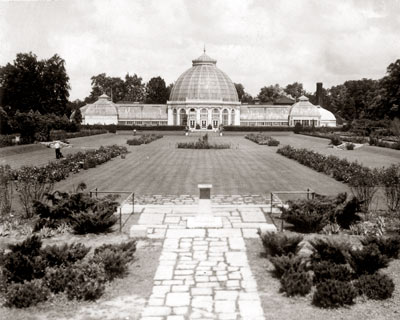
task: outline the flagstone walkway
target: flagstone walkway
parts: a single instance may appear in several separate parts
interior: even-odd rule
[[[158,268],[155,275],[152,293],[142,314],[142,320],[228,319],[243,320],[258,320],[265,319],[257,289],[257,285],[248,263],[244,238],[252,238],[257,237],[257,227],[272,230],[276,228],[272,225],[267,223],[264,212],[268,207],[246,206],[213,206],[211,212],[200,214],[197,206],[187,206],[142,206],[142,212],[138,224],[131,229],[131,236],[135,237],[146,236],[152,238],[165,238]]]

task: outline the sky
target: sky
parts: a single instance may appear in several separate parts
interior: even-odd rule
[[[146,83],[153,77],[160,76],[169,84],[175,82],[182,73],[191,67],[191,61],[201,55],[205,44],[207,54],[218,61],[216,66],[223,71],[236,83],[242,83],[248,93],[257,96],[261,87],[278,83],[283,86],[296,81],[302,83],[307,91],[315,93],[315,82],[323,82],[326,88],[351,80],[366,78],[378,79],[384,76],[388,65],[400,58],[400,0],[205,0],[150,0],[10,1],[0,0],[0,67],[13,62],[17,53],[34,53],[41,59],[46,59],[58,53],[66,62],[66,69],[70,79],[70,100],[83,99],[91,93],[91,76],[105,73],[110,76],[123,78],[127,73],[140,75]]]

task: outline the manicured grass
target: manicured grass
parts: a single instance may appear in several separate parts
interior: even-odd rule
[[[337,194],[338,192],[349,191],[347,186],[284,157],[276,154],[276,148],[257,145],[245,139],[242,134],[230,134],[222,137],[210,136],[210,143],[229,143],[232,149],[224,150],[183,150],[175,148],[178,142],[197,141],[198,136],[169,135],[148,145],[136,146],[128,146],[129,153],[125,159],[118,158],[98,167],[72,175],[68,179],[57,184],[56,189],[70,191],[83,180],[90,188],[97,187],[101,190],[120,190],[133,191],[139,195],[164,194],[162,195],[198,194],[197,183],[213,183],[213,194],[266,194],[272,191],[313,189],[322,194]],[[289,133],[270,133],[284,144],[290,144],[296,147],[305,147],[327,154],[333,154],[377,166],[398,162],[400,151],[370,147],[352,151],[341,151],[327,148],[328,140]],[[54,160],[54,150],[38,146],[28,147],[24,146],[6,150],[3,154],[0,149],[1,164],[7,163],[16,168],[22,165],[41,165]],[[132,133],[109,134],[71,139],[72,147],[62,150],[64,154],[96,148],[102,145],[118,144],[125,145],[126,139],[132,137]]]
[[[259,146],[241,136],[215,137],[210,137],[210,143],[226,143],[231,144],[232,148],[227,150],[183,150],[175,148],[178,142],[189,141],[196,141],[198,137],[167,136],[146,146],[127,147],[130,152],[125,159],[118,158],[96,168],[81,172],[56,185],[56,189],[71,190],[81,181],[85,181],[89,188],[97,187],[101,190],[131,190],[140,195],[165,194],[163,195],[198,194],[197,183],[211,183],[213,187],[212,194],[225,194],[229,195],[238,194],[263,194],[279,190],[304,190],[310,187],[320,193],[333,194],[348,190],[345,185],[283,157],[275,153],[277,148]],[[121,143],[125,143],[127,137],[121,136]],[[110,144],[106,141],[102,144]]]

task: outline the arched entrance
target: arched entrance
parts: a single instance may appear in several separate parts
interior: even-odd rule
[[[219,124],[219,122],[220,110],[216,108],[214,110],[213,108],[212,115],[212,122],[213,128],[218,128]]]
[[[187,126],[187,115],[185,109],[181,109],[180,112],[180,125],[183,126]]]
[[[192,108],[191,110],[190,108],[189,115],[189,127],[191,128],[195,128],[196,122],[196,110]]]
[[[201,108],[200,115],[200,125],[202,129],[206,129],[208,124],[208,114],[207,109],[203,108],[202,110]]]

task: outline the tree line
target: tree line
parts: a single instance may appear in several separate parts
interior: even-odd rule
[[[69,79],[65,67],[65,61],[56,54],[48,59],[39,60],[34,53],[19,53],[14,61],[0,68],[0,106],[7,115],[12,117],[16,112],[26,113],[32,110],[41,114],[54,114],[58,116],[69,115],[75,110],[86,104],[95,102],[100,95],[104,93],[111,97],[113,102],[128,101],[135,101],[144,103],[163,104],[168,100],[173,84],[167,86],[164,80],[160,76],[151,78],[146,84],[138,74],[126,74],[124,78],[107,76],[105,72],[91,77],[91,84],[92,88],[89,95],[82,100],[69,101]],[[387,74],[381,79],[376,80],[370,79],[350,80],[338,85],[322,90],[323,100],[323,107],[346,120],[355,120],[364,119],[371,120],[392,119],[400,116],[400,59],[387,66]],[[271,103],[284,96],[291,97],[296,100],[302,95],[306,95],[312,103],[316,104],[316,94],[305,91],[302,83],[296,82],[282,87],[278,84],[261,87],[258,95],[254,98],[246,92],[244,86],[240,83],[234,83],[241,103],[253,103],[256,98],[262,103]]]

